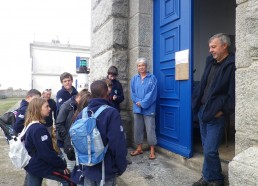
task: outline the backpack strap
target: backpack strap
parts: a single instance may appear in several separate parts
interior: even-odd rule
[[[102,111],[109,107],[111,107],[107,105],[103,105],[100,107],[99,108],[95,113],[93,113],[92,117],[97,118]]]
[[[82,118],[88,118],[88,107],[85,107],[82,111]]]
[[[21,139],[26,133],[26,132],[32,124],[39,123],[39,121],[31,121],[33,122],[29,123],[27,127],[23,129],[21,133],[20,132],[19,136]]]

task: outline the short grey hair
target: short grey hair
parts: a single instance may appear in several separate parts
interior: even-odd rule
[[[220,40],[221,44],[227,44],[228,48],[228,50],[229,50],[231,46],[231,42],[229,36],[227,34],[223,33],[219,33],[214,35],[209,39],[208,43],[209,43],[216,38],[218,38]]]
[[[148,61],[147,60],[146,58],[138,58],[136,61],[136,65],[140,64],[138,63],[143,63],[147,66]]]

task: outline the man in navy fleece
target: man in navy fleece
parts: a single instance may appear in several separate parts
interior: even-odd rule
[[[60,107],[63,103],[72,97],[72,96],[77,94],[79,92],[74,88],[76,87],[72,86],[73,81],[73,77],[70,73],[66,72],[65,72],[60,75],[60,81],[62,84],[62,88],[58,91],[56,95],[56,99],[57,107],[56,113],[57,115],[60,108]]]
[[[127,165],[126,157],[127,153],[126,142],[122,123],[120,115],[118,111],[114,107],[109,107],[102,112],[98,117],[97,122],[97,127],[100,132],[104,145],[104,146],[109,145],[104,161],[105,165],[105,186],[116,185],[116,177],[122,175],[126,169]],[[110,102],[108,100],[108,88],[105,82],[101,80],[96,80],[98,81],[93,82],[90,87],[93,98],[89,100],[88,109],[94,112],[96,112],[99,107],[103,105],[110,105]],[[102,177],[102,162],[93,166],[84,166],[84,176],[85,174],[84,182],[84,186],[93,185],[99,185]],[[80,113],[77,118],[78,119],[82,118],[82,113]]]

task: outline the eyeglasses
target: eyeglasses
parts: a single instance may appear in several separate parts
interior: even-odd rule
[[[45,89],[45,91],[51,91],[53,89]]]

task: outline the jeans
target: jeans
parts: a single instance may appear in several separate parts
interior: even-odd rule
[[[139,114],[134,114],[134,135],[135,143],[137,144],[141,144],[143,143],[144,135],[144,127],[145,125],[147,136],[147,141],[149,145],[153,146],[157,144],[157,142],[155,130],[155,116],[150,116]]]
[[[204,154],[204,159],[202,172],[204,180],[209,182],[216,181],[222,183],[224,182],[224,177],[222,174],[221,164],[218,150],[223,137],[225,125],[225,116],[222,116],[218,118],[214,118],[213,120],[209,122],[203,123],[201,119],[203,114],[203,107],[202,105],[198,114],[200,126],[200,131],[202,143]]]
[[[28,181],[27,186],[41,186],[42,184],[43,177],[42,179],[42,177],[38,177],[33,175],[29,173],[28,174]],[[49,175],[43,178],[54,180],[59,182],[63,185],[61,186],[67,186],[71,185],[69,183],[69,181],[68,181],[64,178],[63,177],[52,174]]]
[[[100,186],[100,182],[93,181],[89,179],[86,177],[84,179],[84,186]],[[116,177],[114,178],[112,178],[108,180],[106,180],[104,186],[116,186]]]

